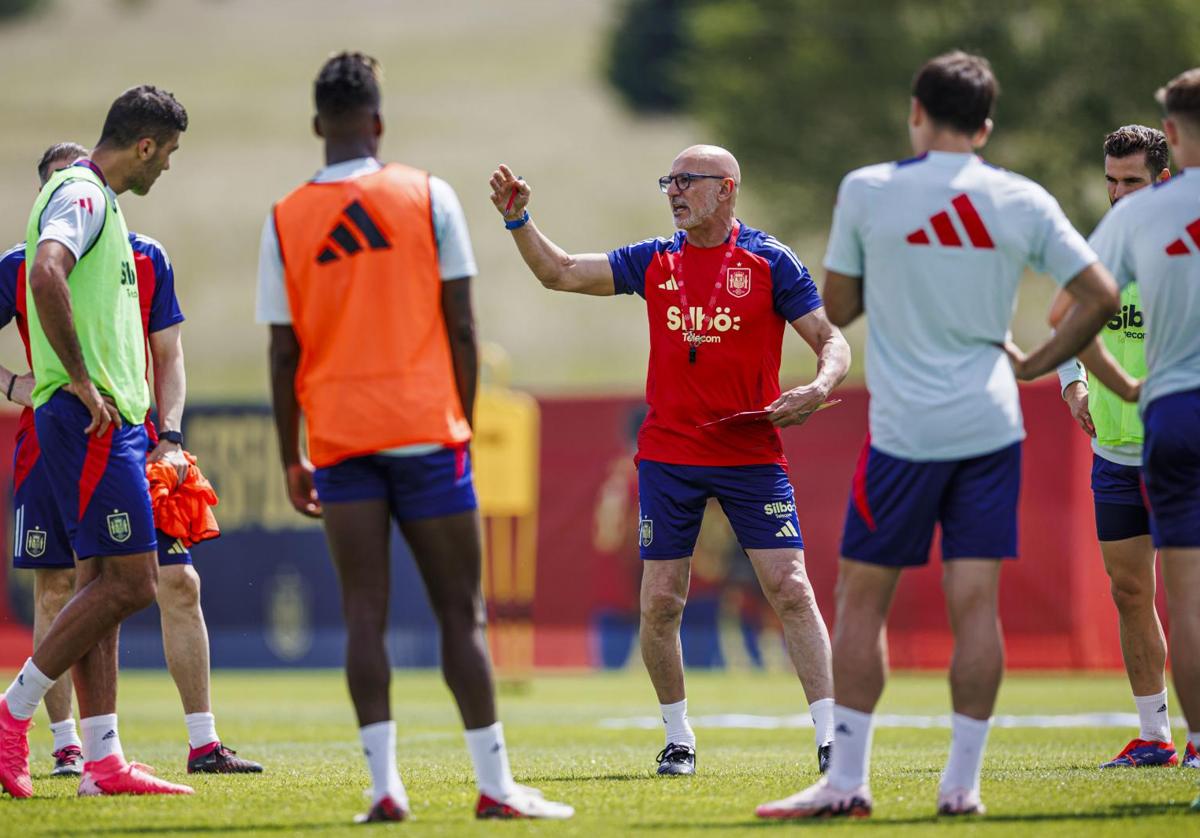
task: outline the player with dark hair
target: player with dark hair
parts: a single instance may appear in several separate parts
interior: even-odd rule
[[[89,157],[51,175],[32,209],[26,233],[26,309],[34,384],[30,396],[45,475],[77,559],[77,592],[59,614],[0,702],[0,785],[15,797],[31,797],[27,732],[39,701],[71,666],[81,715],[83,770],[79,795],[191,793],[190,787],[169,783],[125,760],[117,730],[116,706],[119,624],[155,600],[157,581],[157,542],[145,470],[149,437],[143,424],[149,409],[145,336],[133,249],[116,196],[126,190],[145,195],[168,165],[187,121],[185,112],[169,93],[146,85],[127,91],[112,104],[102,138]]]
[[[814,720],[818,767],[824,772],[833,742],[829,637],[807,573],[803,538],[779,428],[801,424],[823,404],[848,371],[851,351],[840,331],[829,323],[814,282],[793,251],[773,236],[742,223],[734,214],[742,176],[736,159],[724,148],[700,144],[681,151],[660,183],[677,230],[672,238],[653,238],[604,253],[567,254],[534,225],[527,210],[532,189],[503,165],[490,177],[491,197],[530,272],[548,289],[597,296],[635,293],[645,300],[651,341],[646,390],[648,412],[638,435],[639,546],[642,560],[640,646],[664,723],[665,746],[657,757],[659,775],[695,774],[697,741],[689,721],[680,628],[691,576],[692,558],[708,499],[719,501],[768,601],[780,619],[789,652]],[[790,325],[818,357],[813,381],[781,393],[779,378],[784,332]],[[756,414],[743,424],[720,421],[745,411]]]
[[[1146,371],[1145,319],[1136,282],[1121,290],[1121,310],[1109,320],[1095,345],[1086,349],[1079,357],[1090,372],[1085,376],[1075,358],[1058,367],[1062,395],[1073,417],[1092,439],[1093,458],[1091,476],[1097,534],[1118,615],[1123,658],[1139,718],[1140,732],[1116,757],[1100,765],[1104,768],[1176,765],[1179,759],[1172,741],[1165,670],[1167,643],[1155,604],[1155,548],[1151,537],[1150,512],[1142,487],[1143,426],[1135,403]],[[1167,137],[1160,131],[1141,125],[1125,125],[1108,134],[1103,143],[1105,177],[1112,205],[1131,194],[1169,178]],[[1070,294],[1060,289],[1052,305],[1049,320],[1055,327],[1071,303]],[[1125,388],[1117,392],[1104,385],[1093,370],[1101,367],[1127,379]],[[1196,752],[1189,744],[1188,758]]]
[[[1188,747],[1184,765],[1200,768],[1200,575],[1200,403],[1200,67],[1176,76],[1156,94],[1164,113],[1163,128],[1172,156],[1183,174],[1119,201],[1101,221],[1090,241],[1099,256],[1110,266],[1123,289],[1136,282],[1145,312],[1145,356],[1147,373],[1140,389],[1139,401],[1144,428],[1142,473],[1150,510],[1150,531],[1161,560],[1170,628],[1169,651],[1176,693],[1188,725]],[[1200,812],[1199,797],[1192,807]]]
[[[339,579],[348,634],[346,674],[373,783],[372,804],[363,821],[398,821],[409,817],[409,802],[396,765],[396,729],[389,706],[390,669],[386,646],[390,526],[394,519],[412,550],[440,627],[442,670],[460,711],[479,790],[476,815],[481,818],[568,818],[574,810],[514,782],[495,704],[481,587],[481,536],[468,447],[477,381],[477,354],[470,290],[476,268],[461,207],[451,186],[423,171],[377,160],[382,130],[378,63],[359,52],[330,57],[316,78],[314,132],[323,139],[326,166],[309,182],[278,201],[264,225],[259,265],[257,319],[270,326],[270,362],[275,416],[290,501],[300,513],[322,518]],[[309,462],[300,452],[300,415],[306,423]]]
[[[183,704],[190,748],[187,764],[189,773],[244,773],[261,771],[261,765],[239,758],[219,741],[210,702],[209,643],[200,600],[200,579],[192,564],[192,554],[181,541],[157,531],[159,578],[156,597],[161,612],[165,658]],[[33,384],[32,374],[19,375],[0,365],[0,382],[11,402],[23,405],[15,447],[13,509],[14,515],[13,566],[34,570],[34,648],[75,591],[75,569],[72,549],[49,486],[38,443],[30,395]],[[180,430],[186,390],[181,331],[183,317],[175,293],[173,268],[164,248],[154,239],[130,233],[143,323],[153,365],[158,427],[147,419],[146,428],[152,446],[147,462],[165,461],[182,473],[187,469]],[[70,682],[62,677],[44,698],[54,740],[55,775],[79,775],[82,770],[82,751],[72,714]],[[0,256],[0,327],[15,319],[29,357],[24,243]],[[88,151],[76,143],[59,143],[48,148],[37,165],[42,186],[52,173],[86,156]]]
[[[831,321],[844,326],[868,311],[867,380],[870,393],[870,432],[853,479],[840,560],[833,652],[836,741],[830,773],[811,788],[759,808],[761,817],[869,816],[873,806],[868,781],[874,710],[886,681],[886,621],[902,569],[927,563],[935,525],[941,523],[944,590],[955,646],[949,672],[953,708],[951,749],[938,794],[937,810],[944,814],[982,814],[978,778],[1003,667],[1003,644],[997,612],[1001,560],[1015,557],[1023,427],[1016,381],[1049,371],[1092,339],[1118,305],[1114,282],[1050,195],[1033,182],[987,164],[974,153],[987,142],[997,84],[986,59],[956,51],[930,60],[915,75],[908,126],[915,158],[857,169],[846,176],[840,187],[826,259],[825,299]],[[1025,359],[1014,349],[1011,365],[1005,349],[1017,286],[1027,264],[1069,287],[1076,301],[1052,338]]]

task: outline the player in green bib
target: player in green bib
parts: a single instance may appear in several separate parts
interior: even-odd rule
[[[81,718],[80,728],[84,763],[79,795],[192,793],[189,787],[166,782],[124,759],[117,730],[116,697],[119,624],[155,600],[157,572],[157,546],[145,472],[147,434],[143,424],[149,403],[141,312],[132,250],[117,195],[128,190],[143,196],[167,167],[187,123],[187,113],[171,94],[146,84],[126,91],[113,102],[92,155],[51,176],[31,211],[27,231],[27,314],[35,388],[32,395],[36,433],[48,483],[78,562],[77,590],[0,700],[0,787],[15,797],[31,797],[27,733],[34,710],[50,687],[72,667]]]
[[[1092,482],[1098,538],[1119,617],[1123,658],[1141,723],[1139,734],[1117,756],[1100,766],[1105,768],[1178,764],[1178,757],[1171,737],[1164,669],[1168,646],[1155,607],[1155,552],[1150,535],[1149,512],[1142,490],[1142,456],[1143,430],[1135,395],[1146,373],[1144,317],[1136,285],[1128,285],[1122,294],[1120,310],[1109,320],[1099,337],[1104,353],[1094,347],[1081,357],[1088,370],[1086,381],[1074,359],[1058,369],[1064,397],[1074,418],[1092,438],[1093,457]],[[1119,128],[1104,139],[1105,172],[1111,204],[1127,195],[1169,177],[1167,141],[1161,131],[1138,125]],[[1097,380],[1095,370],[1101,366],[1119,367],[1127,381],[1126,393],[1118,394]],[[1069,300],[1057,298],[1051,312],[1052,326],[1061,317]]]

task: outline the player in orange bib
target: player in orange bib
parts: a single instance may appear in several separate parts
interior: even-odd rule
[[[569,818],[574,811],[512,781],[502,728],[496,717],[491,667],[484,631],[486,611],[481,590],[481,535],[468,448],[477,378],[477,354],[469,285],[475,266],[458,197],[446,183],[416,168],[377,161],[382,126],[378,62],[360,53],[342,53],[329,58],[316,79],[314,130],[324,140],[326,168],[276,204],[264,228],[260,259],[257,319],[271,326],[270,359],[275,414],[290,501],[303,514],[322,518],[341,586],[347,631],[347,678],[373,783],[372,806],[360,821],[405,820],[410,805],[395,762],[396,734],[389,707],[390,668],[386,647],[390,526],[395,519],[412,551],[440,626],[443,673],[460,710],[479,789],[476,817]],[[300,415],[304,416],[310,462],[300,454]]]

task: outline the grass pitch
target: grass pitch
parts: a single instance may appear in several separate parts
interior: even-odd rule
[[[1121,729],[997,729],[992,734],[982,783],[989,816],[964,822],[934,818],[934,795],[950,738],[948,730],[880,729],[876,734],[873,762],[874,819],[855,823],[777,824],[755,821],[754,805],[792,792],[817,778],[810,730],[699,729],[699,776],[661,780],[652,772],[662,736],[656,731],[604,728],[599,720],[643,717],[655,713],[654,697],[642,672],[541,677],[501,690],[501,709],[517,778],[577,807],[577,818],[565,823],[478,823],[471,818],[475,793],[468,759],[450,697],[435,673],[398,673],[392,689],[401,767],[417,819],[406,824],[354,828],[349,821],[368,804],[362,795],[369,782],[358,748],[350,706],[340,672],[218,672],[213,699],[220,732],[230,745],[267,766],[263,776],[185,777],[185,732],[176,695],[166,673],[130,672],[121,678],[121,733],[127,755],[153,765],[168,779],[193,782],[198,794],[190,798],[75,798],[76,782],[49,778],[50,735],[40,711],[32,738],[35,799],[0,799],[0,834],[355,834],[392,828],[413,835],[531,834],[575,836],[704,834],[761,836],[764,830],[822,829],[822,834],[924,834],[938,832],[1001,835],[1020,829],[1039,835],[1197,834],[1200,816],[1188,813],[1200,773],[1184,769],[1096,770],[1095,765],[1114,754],[1133,732]],[[998,713],[1054,714],[1129,710],[1128,688],[1120,677],[1010,676],[1002,691]],[[801,690],[793,680],[777,674],[695,673],[688,678],[692,716],[732,713],[790,716],[804,711]],[[882,712],[928,715],[948,712],[947,690],[940,676],[895,677],[883,699]]]

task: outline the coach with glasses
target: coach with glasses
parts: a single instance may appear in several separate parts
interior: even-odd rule
[[[503,165],[491,175],[491,198],[529,268],[546,288],[598,296],[636,293],[645,299],[650,331],[650,351],[646,393],[648,412],[638,437],[639,543],[643,566],[640,631],[642,655],[659,700],[665,727],[665,746],[658,756],[659,775],[694,774],[697,742],[688,721],[679,630],[689,584],[691,558],[708,498],[718,499],[783,626],[787,645],[813,714],[820,770],[826,767],[833,737],[829,638],[806,573],[802,536],[778,429],[803,423],[846,376],[851,352],[839,330],[831,325],[810,274],[786,245],[736,219],[734,209],[741,179],[737,160],[723,148],[700,145],[682,151],[658,185],[667,196],[676,231],[671,238],[654,238],[605,253],[568,255],[539,231],[528,215],[531,188]],[[818,355],[818,370],[814,381],[781,394],[779,374],[784,329],[789,322]]]

